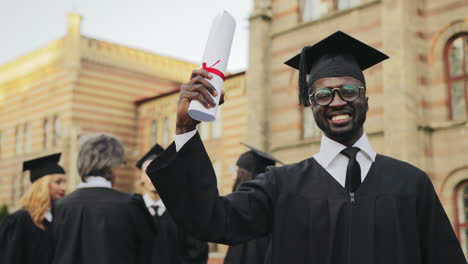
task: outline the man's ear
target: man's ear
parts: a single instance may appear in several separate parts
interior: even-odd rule
[[[367,113],[369,109],[368,100],[369,102],[369,98],[367,95],[365,99],[366,101],[366,111]]]

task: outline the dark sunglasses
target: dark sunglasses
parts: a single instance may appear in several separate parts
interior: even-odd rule
[[[333,101],[334,97],[334,90],[338,91],[339,94],[342,99],[347,102],[353,102],[359,97],[360,93],[360,89],[362,89],[365,87],[351,84],[347,84],[342,86],[334,88],[322,88],[317,90],[311,94],[309,94],[309,102],[312,106],[312,101],[321,106],[327,106]]]

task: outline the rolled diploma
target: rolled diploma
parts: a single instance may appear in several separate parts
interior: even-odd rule
[[[224,83],[224,79],[223,78],[226,71],[236,24],[234,18],[228,12],[224,11],[222,13],[217,15],[213,21],[204,53],[202,61],[202,68],[210,72],[214,78],[210,79],[206,79],[217,89],[218,95],[214,99],[217,107],[207,109],[198,100],[192,100],[189,106],[188,112],[189,116],[196,120],[206,122],[210,122],[215,120],[219,102]]]

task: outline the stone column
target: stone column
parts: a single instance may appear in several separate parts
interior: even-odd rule
[[[247,101],[248,111],[247,138],[248,143],[263,150],[267,150],[269,146],[268,141],[269,133],[268,114],[269,94],[268,94],[270,66],[271,26],[271,0],[255,0],[254,9],[249,19],[250,23],[249,60],[246,76]]]
[[[383,51],[390,56],[389,60],[383,62],[383,80],[385,101],[384,106],[384,124],[385,154],[411,163],[418,166],[419,148],[417,124],[421,116],[419,106],[421,86],[419,88],[417,65],[417,45],[415,45],[415,33],[418,27],[416,12],[417,5],[420,0],[409,1],[405,0],[382,0],[382,31]]]

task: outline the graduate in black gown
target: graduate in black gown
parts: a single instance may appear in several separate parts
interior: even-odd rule
[[[275,166],[276,162],[285,165],[275,158],[268,154],[248,145],[246,145],[250,150],[242,154],[236,162],[237,167],[237,174],[232,191],[235,192],[240,185],[253,179],[258,175],[265,172],[268,166]],[[227,252],[224,260],[224,264],[263,264],[267,258],[267,253],[270,239],[269,235],[261,238],[252,240],[242,244],[230,246]]]
[[[150,263],[151,246],[156,230],[151,217],[146,209],[141,195],[133,195],[112,189],[112,183],[114,179],[113,170],[124,164],[125,155],[123,146],[118,139],[111,135],[105,134],[94,134],[85,138],[80,148],[77,161],[77,168],[82,181],[74,192],[55,202],[52,212],[54,220],[51,226],[54,250],[52,264],[89,264],[93,263],[106,264],[141,264]]]
[[[21,209],[6,217],[0,224],[0,264],[46,264],[50,263],[50,254],[52,250],[50,244],[50,238],[48,228],[52,220],[52,216],[50,212],[51,205],[51,201],[63,197],[65,194],[66,185],[65,172],[63,168],[57,164],[60,158],[60,154],[55,154],[24,162],[22,170],[30,172],[30,180],[32,184],[20,201]]]
[[[364,75],[362,71],[388,58],[386,55],[342,32],[337,32],[312,46],[305,47],[301,53],[285,63],[299,70],[299,98],[303,106],[311,108],[318,126],[323,132],[320,152],[300,162],[280,167],[272,167],[252,181],[243,184],[233,193],[226,196],[220,196],[217,189],[216,177],[209,158],[196,130],[197,121],[190,118],[187,109],[191,100],[197,100],[207,107],[215,106],[212,96],[218,94],[205,78],[212,78],[211,74],[203,70],[194,70],[190,81],[182,85],[178,103],[175,141],[148,167],[147,172],[167,207],[178,224],[197,238],[220,243],[234,245],[271,234],[271,263],[370,264],[398,263],[415,264],[466,264],[465,257],[447,216],[426,173],[408,163],[376,153],[372,149],[363,128],[369,106]]]
[[[137,167],[142,170],[141,183],[144,194],[143,198],[148,209],[151,214],[158,229],[158,233],[155,238],[151,252],[153,264],[203,264],[207,263],[208,257],[208,243],[194,239],[176,225],[159,196],[157,191],[146,174],[145,170],[152,161],[165,150],[157,144],[136,163]]]

